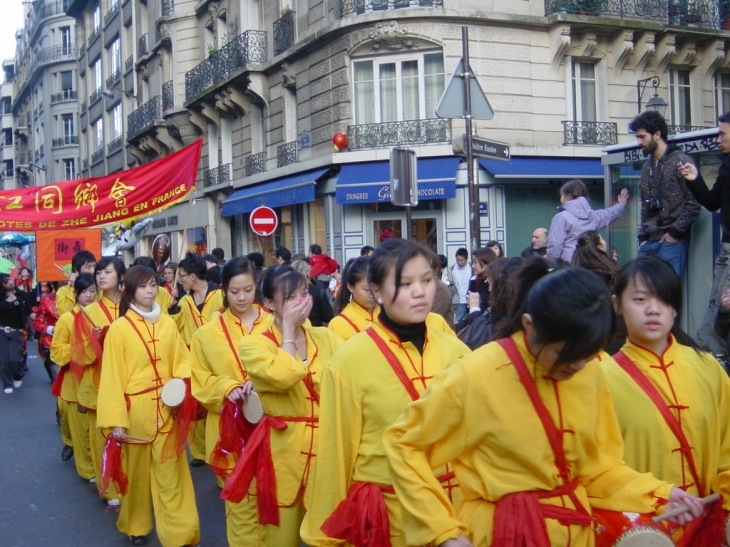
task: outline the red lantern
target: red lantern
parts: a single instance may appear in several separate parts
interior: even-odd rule
[[[333,135],[332,140],[336,150],[340,151],[339,150],[347,148],[348,144],[348,140],[346,134],[342,133],[343,132],[338,132]]]

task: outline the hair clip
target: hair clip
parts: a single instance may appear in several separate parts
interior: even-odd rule
[[[550,267],[547,271],[548,273],[552,273],[555,269],[554,267]]]

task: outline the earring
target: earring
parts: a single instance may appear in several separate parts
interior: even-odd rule
[[[383,304],[382,299],[378,299],[378,304],[382,304],[382,302]]]

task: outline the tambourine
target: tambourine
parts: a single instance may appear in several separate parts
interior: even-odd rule
[[[257,424],[262,420],[265,414],[264,410],[257,392],[251,392],[246,398],[245,402],[243,405],[243,413],[246,420],[252,424]]]
[[[177,408],[183,403],[186,393],[186,386],[183,379],[173,378],[164,384],[160,396],[163,403],[170,408]]]
[[[674,542],[661,526],[652,522],[651,515],[640,513],[620,512],[597,509],[593,509],[592,513],[597,522],[595,529],[596,547],[674,547]]]

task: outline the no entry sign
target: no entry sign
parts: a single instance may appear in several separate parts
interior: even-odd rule
[[[254,233],[260,236],[267,236],[272,234],[276,229],[278,225],[278,219],[275,211],[268,207],[264,206],[260,206],[252,211],[250,215],[250,227]]]

